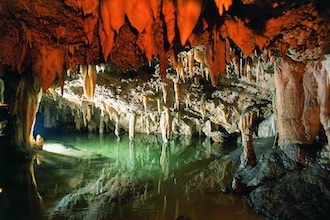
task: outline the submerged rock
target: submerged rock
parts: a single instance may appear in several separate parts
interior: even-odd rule
[[[53,213],[52,218],[57,219],[105,219],[107,211],[111,206],[111,204],[122,204],[127,202],[134,197],[145,192],[145,183],[120,173],[110,178],[103,174],[94,182],[74,192],[67,195],[60,200],[52,212]]]

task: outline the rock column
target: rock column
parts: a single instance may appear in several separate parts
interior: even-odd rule
[[[307,158],[300,158],[306,154],[301,152],[301,146],[307,147],[312,146],[320,129],[320,104],[318,96],[318,84],[314,74],[315,68],[310,68],[308,62],[297,62],[285,56],[284,58],[275,62],[275,75],[276,97],[276,108],[279,137],[279,144],[289,157],[298,162]]]

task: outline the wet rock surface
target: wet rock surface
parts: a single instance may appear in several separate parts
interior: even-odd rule
[[[270,182],[257,188],[250,193],[248,197],[248,202],[255,210],[269,219],[327,219],[330,214],[329,203],[330,205],[330,177],[329,172],[321,168],[318,164],[315,164],[303,170],[289,171],[281,178],[275,181]]]
[[[269,219],[327,219],[330,213],[329,209],[330,199],[330,174],[328,170],[322,168],[320,164],[315,162],[305,167],[292,160],[281,150],[277,148],[268,151],[254,168],[241,168],[235,173],[234,178],[240,186],[236,188],[248,194],[247,198],[250,205],[259,213]]]
[[[75,193],[71,193],[62,198],[54,209],[52,217],[54,219],[82,219],[80,218],[89,219],[101,219],[106,216],[106,212],[110,209],[112,204],[123,204],[138,195],[143,193],[145,189],[145,185],[142,181],[136,180],[122,173],[118,173],[112,177],[107,177],[107,175],[101,175],[95,182],[91,183],[86,186],[79,189]]]

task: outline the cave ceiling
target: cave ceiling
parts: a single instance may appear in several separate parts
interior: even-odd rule
[[[96,64],[104,62],[112,63],[124,70],[136,68],[143,63],[154,58],[159,59],[161,76],[165,78],[168,56],[195,45],[202,44],[206,47],[206,57],[212,76],[223,73],[232,48],[235,47],[241,56],[250,56],[256,49],[273,48],[283,55],[293,51],[306,59],[319,59],[322,54],[329,53],[329,2],[320,0],[311,1],[305,0],[293,1],[275,0],[132,0],[18,0],[0,0],[0,61],[1,67],[9,67],[20,72],[24,71],[27,67],[32,66],[39,79],[44,92],[58,76],[61,80],[66,69],[71,68],[75,71],[77,64]]]

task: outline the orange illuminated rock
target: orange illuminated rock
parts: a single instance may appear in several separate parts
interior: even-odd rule
[[[140,32],[138,40],[137,42],[142,51],[145,53],[148,60],[149,61],[151,61],[153,56],[153,55],[157,55],[157,51],[155,46],[153,30],[152,25],[154,24],[150,23],[149,23],[145,30],[141,33]]]
[[[111,26],[111,20],[110,11],[108,6],[107,1],[102,1],[100,5],[100,14],[101,18],[99,26],[98,31],[99,36],[102,49],[102,54],[104,59],[107,61],[109,55],[114,43],[115,32],[113,28]]]
[[[92,14],[97,10],[99,5],[99,1],[97,0],[76,0],[78,8],[81,8],[83,11],[85,15]]]
[[[233,0],[214,0],[218,8],[218,12],[220,16],[222,16],[224,12],[224,11],[228,11],[230,6],[233,4]]]
[[[320,105],[318,102],[318,94],[317,96],[318,89],[317,82],[311,70],[306,69],[306,64],[295,62],[289,58],[285,58],[281,63],[280,61],[276,64],[275,73],[276,99],[276,103],[278,126],[280,143],[282,148],[285,147],[285,143],[302,144],[312,144],[320,128]]]
[[[203,1],[201,0],[196,0],[192,1],[186,0],[178,0],[177,3],[177,24],[180,34],[180,40],[182,45],[185,45],[187,40],[191,34],[193,30],[196,25],[201,13],[202,9],[202,5]]]
[[[173,0],[163,0],[162,8],[162,12],[164,16],[164,20],[166,25],[167,33],[167,39],[169,43],[171,45],[175,36],[175,27],[176,23],[175,8]]]
[[[149,0],[149,3],[152,10],[153,16],[154,18],[158,18],[160,14],[160,12],[162,0]]]
[[[219,36],[218,30],[214,27],[212,33],[212,37],[213,41],[209,44],[207,45],[206,52],[206,61],[209,67],[211,80],[213,86],[216,87],[218,86],[218,78],[219,74],[223,74],[225,73],[226,65],[226,41]]]
[[[147,26],[152,19],[152,12],[150,6],[146,0],[136,0],[134,1],[125,1],[124,8],[124,10],[132,26],[137,29],[137,30],[140,34]]]
[[[119,33],[119,29],[123,26],[125,22],[125,18],[124,5],[124,1],[122,0],[107,0],[105,4],[106,4],[110,14],[110,22],[112,29]]]
[[[49,88],[55,79],[57,74],[61,78],[64,72],[64,54],[65,54],[62,48],[56,47],[58,48],[54,48],[50,46],[41,46],[39,49],[40,53],[35,64],[35,72],[39,79],[42,88],[44,92]]]
[[[96,66],[94,65],[81,65],[81,73],[83,77],[84,83],[84,88],[83,86],[85,96],[89,101],[93,100],[95,91],[97,76]]]

